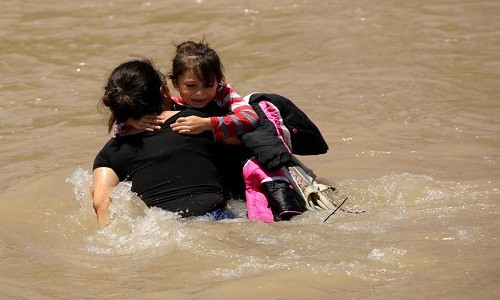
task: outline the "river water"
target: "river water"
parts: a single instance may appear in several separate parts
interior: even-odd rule
[[[31,299],[154,299],[158,298],[205,299],[382,299],[499,299],[500,257],[498,237],[500,114],[500,3],[494,0],[476,1],[410,1],[236,0],[108,1],[2,0],[0,4],[0,191],[0,298]],[[96,108],[108,71],[126,59],[139,55],[149,57],[166,73],[176,42],[204,37],[219,53],[225,65],[227,79],[241,95],[257,91],[279,93],[293,100],[320,128],[331,149],[325,155],[300,157],[319,176],[337,186],[340,194],[349,197],[344,207],[366,213],[352,214],[339,211],[323,223],[331,211],[307,212],[291,221],[272,224],[251,222],[242,217],[229,221],[212,222],[202,218],[182,220],[162,211],[144,209],[125,185],[116,189],[116,224],[100,231],[90,204],[91,167],[95,156],[107,139],[106,116]],[[243,217],[244,205],[234,200],[230,206]]]

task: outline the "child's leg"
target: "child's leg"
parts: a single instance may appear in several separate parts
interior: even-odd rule
[[[300,195],[296,192],[286,176],[282,168],[278,170],[267,173],[276,179],[273,180],[262,182],[263,188],[268,196],[269,204],[275,216],[275,220],[290,220],[293,216],[302,214],[306,209],[305,204]]]
[[[247,216],[249,220],[260,220],[266,222],[274,222],[273,212],[268,208],[268,201],[267,197],[262,190],[262,180],[268,178],[266,174],[262,170],[256,159],[254,158],[246,162],[243,168],[243,177],[245,181],[246,190],[245,194],[246,198]]]
[[[260,219],[269,218],[267,207],[270,207],[276,220],[289,220],[295,215],[300,214],[306,210],[302,200],[298,194],[293,189],[283,169],[271,171],[265,169],[258,163],[257,159],[253,158],[246,163],[243,170],[243,173],[246,185],[247,205],[247,210],[250,218]]]

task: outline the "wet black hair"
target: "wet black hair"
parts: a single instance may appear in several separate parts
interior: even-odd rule
[[[112,71],[104,88],[104,94],[101,99],[100,103],[110,109],[111,113],[108,124],[108,130],[111,131],[114,123],[126,122],[130,118],[137,119],[142,116],[148,114],[158,114],[162,112],[162,95],[160,89],[165,83],[165,76],[155,68],[150,60],[145,58],[141,58],[122,63]]]

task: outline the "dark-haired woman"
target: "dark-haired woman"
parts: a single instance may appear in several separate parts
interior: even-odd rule
[[[171,111],[172,100],[163,76],[147,59],[139,59],[123,63],[114,69],[108,79],[101,102],[111,111],[109,129],[112,130],[112,124],[125,122],[130,118],[137,119],[144,115],[160,115],[166,119],[160,130],[153,132],[132,128],[109,140],[95,159],[93,167],[93,205],[101,226],[106,226],[111,221],[108,209],[111,201],[109,191],[121,181],[131,181],[133,190],[149,206],[154,206],[178,213],[184,217],[202,215],[221,208],[225,205],[222,193],[222,187],[215,163],[214,152],[215,144],[212,133],[207,131],[193,135],[186,135],[173,132],[170,127],[179,118],[193,115],[201,117],[207,116],[196,110],[187,109],[180,111]]]

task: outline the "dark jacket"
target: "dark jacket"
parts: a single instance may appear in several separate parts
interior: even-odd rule
[[[314,155],[323,154],[327,152],[329,148],[316,125],[309,119],[305,113],[301,110],[289,99],[276,94],[260,93],[255,93],[250,96],[249,103],[257,113],[259,117],[259,125],[255,130],[242,135],[241,139],[247,148],[249,148],[263,166],[270,170],[276,169],[290,164],[291,160],[291,154],[304,155]],[[290,133],[290,137],[292,146],[291,153],[287,147],[279,137],[273,122],[270,121],[259,105],[260,101],[267,101],[275,106],[280,113],[284,125]]]

